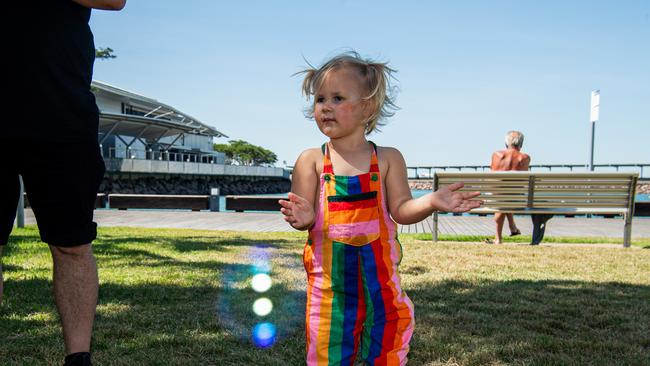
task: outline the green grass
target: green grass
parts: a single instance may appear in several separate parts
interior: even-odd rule
[[[410,365],[650,365],[650,249],[589,246],[566,246],[488,245],[444,242],[434,245],[413,235],[400,237],[405,251],[401,267],[403,286],[415,304],[416,330],[411,344]],[[100,273],[100,295],[93,342],[94,360],[97,365],[304,365],[304,331],[305,275],[301,261],[304,233],[257,233],[148,229],[103,228],[94,246]],[[16,229],[2,259],[5,271],[5,302],[0,308],[0,365],[59,364],[64,354],[59,325],[51,294],[51,262],[47,246],[39,242],[36,228]],[[252,314],[251,304],[260,295],[250,290],[249,279],[266,255],[270,260],[274,285],[266,295],[274,302],[274,311],[265,319],[278,325],[279,339],[272,348],[258,349],[250,343],[251,328],[261,319]]]

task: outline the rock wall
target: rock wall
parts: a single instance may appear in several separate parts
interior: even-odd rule
[[[258,177],[226,176],[173,175],[120,174],[107,173],[98,191],[102,193],[145,194],[195,195],[203,195],[210,194],[210,188],[219,188],[222,195],[258,194],[281,193],[289,191],[291,184],[289,180],[280,178]]]

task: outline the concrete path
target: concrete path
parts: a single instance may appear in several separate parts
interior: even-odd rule
[[[270,232],[284,232],[293,230],[283,219],[281,214],[273,213],[196,212],[168,210],[103,210],[95,210],[95,220],[99,226],[110,227],[114,226],[160,228],[176,228]],[[548,222],[546,236],[604,237],[623,238],[623,220],[619,218],[606,219],[602,218],[574,218],[556,217]],[[494,225],[493,216],[444,216],[439,219],[439,232],[443,234],[494,235]],[[650,237],[650,218],[638,217],[633,219],[632,234],[633,238]],[[400,227],[401,233],[430,233],[432,223],[430,218],[419,223]],[[530,216],[515,216],[516,223],[523,235],[531,235],[532,231]],[[35,219],[31,209],[25,209],[25,224],[36,224]],[[506,224],[504,235],[509,234]]]

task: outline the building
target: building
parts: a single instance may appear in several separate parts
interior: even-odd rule
[[[214,128],[199,121],[193,117],[159,101],[95,80],[91,85],[100,113],[98,137],[104,158],[158,160],[214,164],[225,164],[225,154],[213,150],[213,138],[227,136]]]
[[[259,166],[242,166],[226,164],[224,153],[213,151],[213,138],[228,136],[167,104],[99,81],[93,81],[91,85],[100,113],[98,138],[107,171],[99,190],[105,194],[124,193],[149,194],[203,195],[209,194],[213,188],[219,188],[222,194],[256,194],[286,192],[290,189],[289,172],[282,168]]]

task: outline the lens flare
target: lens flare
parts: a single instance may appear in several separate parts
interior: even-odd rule
[[[264,322],[256,325],[253,329],[252,340],[254,344],[258,347],[262,348],[266,348],[272,346],[275,341],[276,335],[276,327],[272,323]]]
[[[254,302],[253,307],[253,311],[256,315],[261,316],[265,316],[272,312],[273,306],[273,305],[270,299],[266,298],[259,298]]]
[[[259,293],[261,293],[265,292],[269,290],[272,284],[272,282],[271,278],[268,274],[262,273],[260,273],[253,276],[251,283],[253,290]]]

